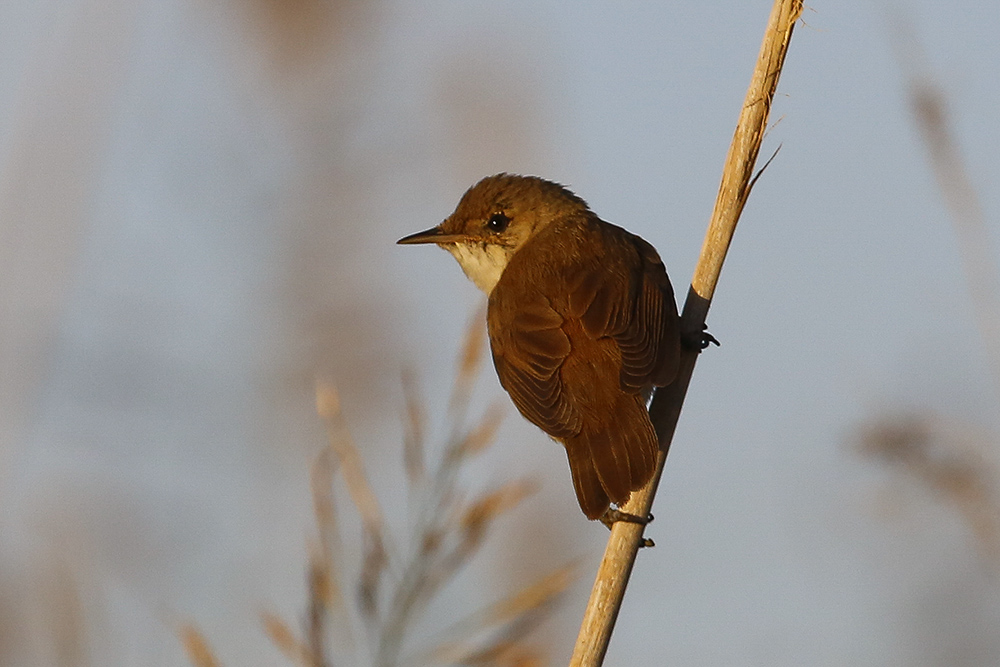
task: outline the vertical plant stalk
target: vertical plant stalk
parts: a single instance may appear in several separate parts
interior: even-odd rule
[[[986,216],[965,164],[948,118],[945,100],[941,89],[924,76],[922,80],[910,73],[908,82],[910,103],[916,124],[929,154],[929,160],[942,195],[952,219],[960,251],[968,289],[994,384],[995,395],[1000,398],[1000,270],[994,256]]]
[[[907,14],[891,16],[893,47],[906,84],[908,103],[944,203],[951,218],[957,241],[969,295],[994,385],[995,397],[1000,398],[1000,265],[995,258],[987,217],[969,172],[950,118],[945,91],[932,75],[925,53]]]
[[[771,105],[795,23],[802,11],[802,0],[775,0],[756,65],[725,164],[719,192],[682,314],[682,330],[693,335],[700,335],[734,231],[753,184],[753,174],[761,142],[766,128]],[[571,667],[595,667],[602,664],[645,527],[635,523],[618,522],[613,525],[610,538],[595,581],[570,663]],[[649,513],[698,354],[690,349],[683,353],[677,379],[655,395],[649,412],[661,446],[656,473],[643,490],[633,493],[623,510],[643,517]]]

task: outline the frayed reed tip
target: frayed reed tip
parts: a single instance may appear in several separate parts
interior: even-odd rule
[[[316,387],[316,408],[320,417],[324,419],[332,419],[340,414],[340,398],[335,386],[331,383],[321,380],[317,380]]]

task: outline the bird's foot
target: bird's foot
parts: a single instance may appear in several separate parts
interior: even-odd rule
[[[719,341],[710,333],[707,330],[707,324],[703,324],[700,331],[688,331],[682,335],[682,345],[688,349],[699,352],[713,344],[717,346],[721,345]]]
[[[644,517],[628,513],[612,507],[609,507],[599,519],[610,531],[613,524],[620,521],[637,524],[645,526],[654,520],[654,516],[650,513]],[[656,546],[652,539],[643,537],[640,543],[640,548],[645,547],[650,548]]]

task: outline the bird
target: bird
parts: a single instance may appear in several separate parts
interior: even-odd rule
[[[645,404],[654,388],[669,385],[677,376],[681,351],[680,323],[672,287],[666,269],[654,247],[638,236],[599,218],[584,200],[564,186],[539,177],[502,173],[481,179],[464,193],[453,213],[436,227],[401,238],[399,244],[436,244],[453,255],[468,278],[488,295],[487,326],[493,361],[500,382],[521,415],[564,446],[578,503],[588,519],[604,519],[650,480],[656,470],[659,444]]]

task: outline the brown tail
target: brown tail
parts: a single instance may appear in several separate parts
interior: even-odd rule
[[[646,411],[637,396],[623,394],[609,424],[584,428],[579,435],[563,440],[565,446],[580,507],[589,519],[599,518],[612,502],[620,505],[627,501],[631,492],[644,486],[652,476],[656,465],[658,446],[655,433]]]

